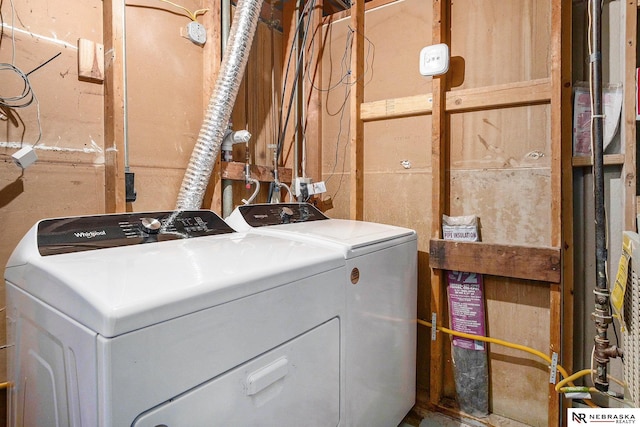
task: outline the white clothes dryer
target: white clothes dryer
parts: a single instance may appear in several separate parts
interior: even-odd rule
[[[198,426],[342,426],[344,417],[341,330],[345,302],[340,282],[345,273],[345,260],[334,251],[290,239],[233,232],[215,213],[205,211],[118,214],[43,220],[34,226],[17,246],[6,267],[10,391],[9,426],[159,427]]]
[[[281,236],[334,250],[344,257],[347,267],[341,282],[345,293],[346,303],[345,341],[346,364],[346,422],[349,427],[397,426],[415,403],[417,280],[417,237],[414,230],[393,226],[368,222],[336,219],[330,219],[312,205],[304,203],[281,203],[238,206],[226,220],[236,231],[251,231],[264,235]]]

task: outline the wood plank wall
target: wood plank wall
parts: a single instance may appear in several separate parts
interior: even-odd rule
[[[561,246],[571,247],[571,233],[561,229],[561,217],[570,218],[570,179],[561,172],[570,155],[565,149],[570,122],[559,108],[567,109],[571,91],[567,33],[571,10],[552,0],[486,1],[440,1],[400,0],[366,8],[364,36],[374,54],[365,55],[364,101],[361,112],[365,121],[364,156],[364,219],[415,228],[419,235],[419,316],[430,321],[432,311],[438,312],[439,323],[447,324],[447,312],[437,264],[429,268],[429,238],[440,236],[440,215],[479,215],[483,242],[493,245],[536,246],[538,251],[552,251],[557,262],[547,270],[554,274],[549,283],[532,279],[538,273],[504,271],[484,278],[488,335],[532,347],[549,354],[560,349],[560,317],[563,301],[570,308],[570,283],[559,284]],[[325,20],[325,50],[322,59],[322,168],[328,191],[323,200],[331,216],[349,218],[348,205],[354,196],[348,185],[351,173],[348,129],[351,112],[343,107],[350,89],[338,83],[348,72],[343,60],[350,35],[349,21],[335,16]],[[489,352],[491,379],[491,422],[517,421],[532,425],[557,425],[559,418],[558,396],[550,391],[547,364],[528,354],[491,345]],[[418,346],[418,404],[456,407],[448,337],[442,337],[432,346],[428,331],[420,330]],[[417,73],[420,48],[441,41],[449,44],[454,61],[446,78],[424,78]],[[531,410],[520,411],[523,399]]]

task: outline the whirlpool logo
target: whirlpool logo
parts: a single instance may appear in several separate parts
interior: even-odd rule
[[[640,416],[640,408],[594,408],[574,409],[572,408],[568,410],[567,421],[569,426],[579,426],[592,425],[603,426],[636,425]]]
[[[99,236],[106,236],[106,231],[104,230],[99,231],[95,230],[96,231],[74,232],[75,237],[80,238],[92,239],[93,238]]]

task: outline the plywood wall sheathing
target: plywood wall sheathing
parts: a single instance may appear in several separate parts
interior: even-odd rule
[[[49,217],[100,213],[105,211],[105,167],[108,147],[104,144],[103,105],[104,87],[100,84],[79,80],[77,40],[81,38],[102,42],[102,1],[91,0],[70,6],[68,2],[60,0],[36,0],[27,2],[0,2],[3,29],[0,44],[0,62],[13,64],[24,73],[28,73],[51,58],[55,59],[27,76],[38,101],[22,109],[0,109],[0,232],[2,236],[0,247],[0,271],[3,271],[10,254],[24,234],[39,220]],[[23,171],[10,158],[20,147],[34,146],[38,161]],[[4,97],[17,95],[23,86],[12,87],[13,72],[3,71],[0,81],[0,91]],[[6,350],[0,350],[0,383],[6,380]],[[0,283],[0,307],[4,307],[4,279]],[[5,313],[0,311],[0,333],[5,327]],[[0,347],[6,343],[4,332],[0,334]],[[42,136],[39,141],[38,104]]]

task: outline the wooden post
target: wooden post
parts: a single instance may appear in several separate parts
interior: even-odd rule
[[[207,109],[211,95],[214,89],[222,58],[221,41],[221,25],[222,21],[221,12],[221,0],[210,0],[206,5],[210,10],[202,16],[204,26],[208,29],[207,42],[203,48],[203,118]],[[220,166],[220,156],[217,157],[203,201],[203,207],[207,208],[221,214],[222,212]]]
[[[124,161],[124,141],[125,137],[124,122],[124,64],[122,60],[124,53],[125,7],[124,0],[104,0],[103,5],[103,20],[105,53],[104,108],[105,187],[105,212],[122,212],[126,211]]]
[[[350,117],[350,167],[350,218],[356,220],[362,220],[364,216],[364,124],[361,119],[360,108],[364,100],[364,36],[365,4],[364,0],[354,0],[351,6],[351,26],[354,30],[352,45],[351,70]]]
[[[636,56],[637,18],[638,4],[632,0],[628,0],[626,4],[625,15],[624,86],[623,133],[623,139],[625,160],[622,172],[625,186],[624,201],[625,210],[624,217],[624,230],[636,230],[636,217],[637,213],[636,196],[636,128],[635,93],[634,89],[636,82]]]
[[[551,246],[562,248],[562,261],[563,279],[561,284],[550,283],[550,352],[560,354],[559,362],[570,372],[572,368],[573,352],[572,332],[573,328],[573,278],[574,274],[573,225],[573,172],[571,163],[572,155],[572,100],[571,67],[571,4],[563,4],[563,0],[554,0],[552,4],[551,23],[551,147],[552,156],[551,165],[551,240]],[[554,384],[549,384],[548,426],[559,425],[563,416],[560,412],[560,395],[555,391]]]
[[[433,96],[432,103],[432,220],[431,239],[437,239],[441,238],[441,222],[442,214],[446,213],[448,196],[448,118],[446,112],[447,74],[433,78],[432,85]],[[442,334],[436,334],[436,340],[431,342],[430,387],[430,402],[434,405],[439,405],[442,396],[444,368],[444,361],[443,357],[444,345],[448,338]],[[432,44],[448,43],[450,31],[449,26],[449,0],[433,0],[433,27]],[[442,314],[445,313],[445,295],[443,270],[431,269],[431,312],[438,314],[437,321],[439,325],[443,324]]]
[[[306,147],[306,163],[305,167],[307,176],[316,181],[322,181],[322,113],[321,109],[322,101],[322,92],[313,88],[313,85],[309,85],[305,78],[303,82],[305,101],[303,108],[307,112],[303,123]],[[312,13],[313,21],[311,29],[312,33],[306,46],[307,52],[314,52],[314,57],[310,58],[310,68],[308,71],[311,82],[322,82],[321,49],[312,50],[311,47],[313,43],[312,39],[322,40],[323,22],[323,8],[324,0],[317,0],[315,9]]]

